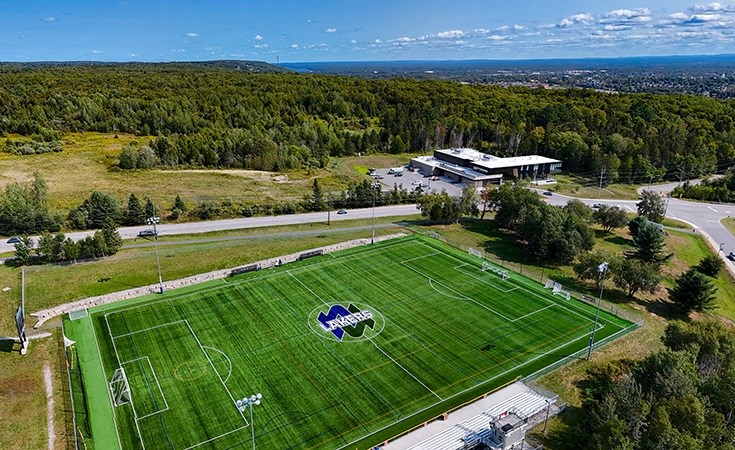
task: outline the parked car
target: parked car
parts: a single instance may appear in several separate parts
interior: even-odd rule
[[[543,195],[549,196],[551,196],[554,194],[550,191],[545,191],[544,190]]]
[[[7,240],[8,245],[9,244],[13,244],[20,243],[21,241],[20,237],[14,236]]]
[[[423,183],[419,180],[416,180],[412,182],[412,185],[417,186],[419,186]]]
[[[397,177],[402,177],[403,175],[403,173],[401,172],[398,172],[394,173],[394,176]]]
[[[729,259],[732,261],[735,261],[735,252],[730,252],[727,257]]]
[[[592,206],[593,209],[597,209],[601,207],[603,205],[599,203],[596,203],[592,205]]]
[[[430,181],[437,181],[441,178],[438,176],[432,176],[430,179]]]
[[[144,229],[146,230],[142,230],[138,233],[138,237],[152,237],[157,235],[157,233],[155,230],[151,229]]]
[[[343,214],[347,214],[347,210],[343,208],[341,209],[336,213],[341,215]]]

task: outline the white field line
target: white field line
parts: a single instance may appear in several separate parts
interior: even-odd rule
[[[135,420],[141,420],[146,418],[163,412],[169,410],[169,406],[158,379],[148,356],[145,356],[124,362],[123,365],[131,363],[140,360],[145,359],[148,364],[150,369],[158,388],[165,405],[165,409],[162,409],[146,415],[139,417]]]
[[[183,318],[182,320],[171,322],[150,327],[144,329],[115,336],[110,335],[114,339],[116,339],[132,335],[149,331],[155,329],[169,326],[175,324],[185,322]],[[107,320],[107,313],[104,318]]]
[[[292,271],[287,270],[286,273],[292,277],[294,279],[309,292],[322,302],[325,306],[329,307],[330,305],[323,299],[305,284],[295,276],[290,272]]]
[[[130,403],[133,411],[134,419],[139,439],[143,450],[145,450],[145,445],[142,433],[141,433],[137,418],[137,414],[134,405],[132,391],[130,394]],[[116,347],[115,341],[111,331],[107,315],[105,315],[104,317],[108,329],[108,333],[110,336],[117,362],[119,367],[123,367],[118,353]],[[114,410],[114,404],[113,406],[113,412]]]
[[[409,371],[405,368],[392,357],[382,349],[372,340],[371,341],[374,346],[382,353],[392,361],[407,374],[415,380],[435,396],[441,401],[445,400],[437,394],[424,383]]]
[[[184,320],[192,335],[195,339],[200,347],[202,351],[212,367],[215,373],[221,382],[226,391],[230,397],[232,401],[232,405],[239,413],[247,426],[249,423],[240,409],[236,405],[236,401],[235,399],[217,371],[215,367],[194,331],[189,324],[188,320]]]
[[[433,253],[425,255],[412,258],[405,260],[400,261],[401,265],[402,264],[416,260],[422,259],[440,254],[442,253],[438,251],[434,251]]]
[[[504,293],[508,293],[513,291],[519,288],[517,285],[509,289],[503,289],[496,285],[491,283],[489,283],[485,280],[477,277],[473,275],[462,270],[457,269],[462,266],[458,266],[454,268],[459,272],[477,280],[484,284],[492,287]],[[474,266],[470,266],[473,267],[474,269]]]
[[[438,284],[460,296],[462,299],[467,300],[474,303],[479,306],[497,315],[510,322],[513,320],[504,315],[487,306],[482,304],[471,298],[462,294],[440,282],[438,280],[434,280]],[[406,267],[418,273],[428,279],[431,285],[431,277],[420,271],[403,263],[402,264]]]
[[[246,426],[241,427],[223,434],[207,440],[186,448],[185,450],[189,450],[200,446],[225,436],[247,428],[247,424]]]
[[[517,288],[544,301],[548,303],[555,304],[565,310],[572,314],[576,315],[588,321],[592,322],[593,320],[569,308],[563,304],[556,302],[530,290],[522,285],[518,285]],[[445,256],[460,262],[465,262],[460,259],[448,253],[444,253]],[[418,242],[422,245],[426,246],[425,244]],[[411,269],[417,271],[416,269]]]
[[[515,322],[521,320],[525,318],[552,307],[557,306],[555,303],[554,304],[550,304],[542,308],[529,313],[519,317],[513,320],[512,322]]]
[[[432,283],[432,279],[428,278],[428,285],[438,293],[442,295],[462,301],[467,300],[467,297],[460,297],[448,294],[437,289]]]
[[[591,334],[591,331],[578,337],[544,353],[511,368],[488,379],[483,382],[467,388],[448,397],[443,400],[448,400],[461,395],[475,388],[480,385],[487,383],[506,374],[560,349]],[[392,426],[398,422],[394,422],[359,438],[339,448],[338,450],[349,449],[358,441],[380,432]],[[437,402],[409,415],[402,417],[401,420],[402,421],[415,416],[439,404],[441,402]]]
[[[232,363],[230,359],[227,354],[226,354],[220,350],[214,347],[206,346],[204,346],[204,348],[211,349],[223,355],[227,360],[229,366],[228,373],[227,377],[225,378],[224,383],[226,383],[230,377],[232,373]]]

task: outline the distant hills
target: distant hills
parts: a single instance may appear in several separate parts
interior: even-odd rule
[[[166,70],[177,69],[196,68],[236,70],[258,73],[276,73],[289,72],[292,70],[260,61],[230,60],[213,60],[211,61],[169,62],[111,62],[89,61],[51,61],[27,62],[0,62],[0,70],[10,70],[58,67],[96,67],[137,68],[163,69]]]

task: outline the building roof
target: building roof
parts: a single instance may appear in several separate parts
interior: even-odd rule
[[[489,169],[495,169],[517,167],[527,165],[554,163],[561,163],[562,161],[538,155],[532,155],[512,157],[499,157],[484,153],[468,148],[454,148],[450,149],[441,149],[435,150],[435,154],[446,155],[470,161],[477,166]]]
[[[420,156],[412,159],[414,161],[430,166],[434,168],[439,167],[447,171],[471,180],[476,181],[488,180],[502,178],[502,174],[487,174],[478,172],[466,167],[459,166],[436,158],[432,156]]]

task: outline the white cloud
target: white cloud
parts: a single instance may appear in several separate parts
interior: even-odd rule
[[[199,35],[199,34],[194,32],[190,32],[185,35],[188,37],[198,37]]]
[[[298,44],[295,44],[295,43],[290,46],[290,47],[294,49],[298,49],[299,48]]]
[[[632,28],[631,26],[627,25],[614,25],[606,24],[608,25],[604,25],[603,29],[607,31],[617,31],[628,30]]]
[[[505,25],[498,27],[498,30],[501,31],[506,31],[510,29],[510,26],[506,25]]]
[[[329,33],[333,33],[337,31],[336,28],[328,28],[324,30],[325,32]]]
[[[557,27],[566,28],[578,23],[586,24],[590,23],[594,20],[594,16],[588,13],[579,13],[562,19],[558,22]]]
[[[353,39],[349,42],[354,45],[358,43],[357,42],[355,39]]]
[[[42,20],[48,23],[53,23],[57,21],[58,20],[54,17],[50,16],[45,18]]]
[[[91,51],[92,54],[100,54],[104,53],[103,51],[94,49],[94,50]]]
[[[186,52],[186,50],[184,49],[172,49],[171,52],[180,53]]]
[[[136,57],[140,55],[139,53],[132,53],[128,56],[132,57]]]
[[[699,12],[735,12],[735,4],[724,4],[715,2],[705,5],[695,5],[690,8],[692,11]]]
[[[508,36],[496,35],[492,35],[487,38],[488,39],[494,41],[501,41],[509,39],[509,37]]]
[[[490,30],[483,28],[478,28],[473,30],[473,33],[480,35],[484,35],[490,32]]]
[[[268,44],[257,44],[253,46],[256,48],[267,48],[268,46]]]
[[[263,37],[262,36],[258,34],[258,36],[257,34],[254,38],[254,40],[259,41],[263,39]]]
[[[646,21],[650,19],[650,11],[646,8],[638,8],[634,9],[621,9],[613,10],[604,15],[607,18],[628,20],[642,18],[647,18]]]
[[[520,31],[526,28],[525,27],[517,24],[516,24],[513,25],[513,30],[518,31]]]
[[[375,38],[374,43],[378,44],[382,43],[381,39],[376,39]]]
[[[440,32],[436,34],[436,38],[437,37],[441,39],[450,39],[461,38],[465,33],[461,30],[460,30],[454,29],[456,30],[452,30]]]
[[[685,14],[681,12],[676,12],[678,13],[671,14],[670,17],[675,20],[679,21],[688,19],[688,16]]]

